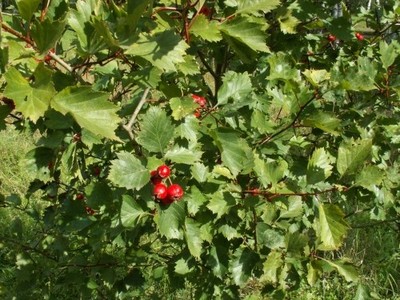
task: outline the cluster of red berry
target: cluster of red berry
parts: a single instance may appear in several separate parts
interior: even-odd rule
[[[195,117],[198,118],[199,118],[204,110],[205,106],[206,108],[207,103],[206,99],[203,97],[198,95],[192,94],[192,98],[199,106],[196,110],[194,114]]]
[[[165,205],[171,204],[175,201],[179,200],[183,197],[184,193],[183,188],[178,184],[172,184],[170,179],[171,185],[167,186],[163,181],[164,179],[169,178],[171,172],[170,168],[166,165],[161,165],[155,170],[151,171],[151,181],[154,185],[153,192],[155,199]]]
[[[87,205],[85,205],[85,209],[86,213],[90,215],[94,215],[95,214],[95,210],[94,210],[90,207]],[[77,193],[75,197],[75,199],[81,201],[85,201],[85,195],[82,193]]]
[[[329,42],[333,42],[336,41],[337,37],[335,35],[331,34],[330,33],[327,37],[327,38]],[[364,36],[361,33],[357,32],[356,31],[355,36],[357,39],[357,40],[361,41],[364,40]]]

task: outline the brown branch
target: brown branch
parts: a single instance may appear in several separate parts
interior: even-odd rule
[[[36,51],[37,51],[37,49],[33,41],[28,37],[27,37],[8,26],[4,23],[2,21],[1,25],[2,29],[20,39],[24,41],[28,44]],[[57,55],[51,51],[49,51],[48,55],[54,60],[57,62],[64,68],[68,71],[72,73],[73,72],[73,68],[66,62]]]
[[[302,192],[282,193],[275,193],[268,191],[256,190],[252,189],[243,191],[242,193],[256,195],[260,195],[265,196],[268,200],[272,200],[278,197],[300,196],[302,197],[311,196],[315,196],[327,193],[337,191],[341,191],[346,192],[351,188],[347,187],[338,187],[334,186],[332,188],[320,191],[312,192]]]
[[[29,38],[25,36],[8,26],[2,22],[1,24],[2,29],[11,34],[24,41],[35,49],[35,47],[33,41]]]

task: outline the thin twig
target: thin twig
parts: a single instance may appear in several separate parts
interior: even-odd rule
[[[147,96],[150,90],[150,88],[146,88],[146,89],[144,92],[142,97],[133,113],[129,121],[126,125],[123,125],[123,127],[128,133],[132,141],[134,138],[132,131],[132,128],[135,121],[141,109],[146,102],[147,100]]]
[[[54,53],[50,51],[48,54],[52,59],[58,63],[68,71],[71,73],[73,72],[73,70],[72,66],[67,63],[57,55]]]
[[[297,121],[304,110],[315,98],[315,96],[314,96],[309,100],[304,104],[304,105],[300,107],[300,110],[299,110],[294,118],[291,123],[290,123],[278,131],[271,135],[266,137],[257,143],[257,145],[262,145],[268,142],[277,136],[281,134],[292,127]]]
[[[25,36],[8,26],[4,23],[2,21],[1,25],[2,29],[11,34],[24,41],[28,44],[35,50],[37,50],[37,49],[33,41],[29,38]],[[54,60],[57,62],[68,71],[72,73],[73,72],[73,68],[66,62],[57,55],[51,51],[49,51],[48,55]]]

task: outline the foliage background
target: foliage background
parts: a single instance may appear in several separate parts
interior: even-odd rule
[[[247,0],[205,1],[43,1],[2,1],[0,69],[2,133],[1,198],[2,231],[0,235],[0,292],[4,298],[46,299],[95,298],[105,299],[158,298],[231,299],[287,298],[334,299],[396,299],[399,294],[399,108],[398,37],[400,9],[396,1],[277,1]],[[184,200],[164,207],[153,200],[150,171],[166,162],[174,168],[171,181],[179,183],[185,188]],[[199,108],[191,98],[192,93],[207,98],[207,107]],[[364,36],[361,40],[354,37],[357,31]],[[77,199],[77,194],[84,194],[84,202]]]

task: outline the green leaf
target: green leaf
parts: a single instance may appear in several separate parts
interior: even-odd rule
[[[342,210],[337,206],[332,204],[324,204],[320,203],[318,207],[319,215],[319,229],[318,236],[321,243],[318,247],[319,250],[329,251],[330,250],[336,250],[340,247],[349,228],[348,224],[344,219],[344,214]]]
[[[288,170],[288,165],[286,161],[282,159],[276,160],[276,161],[269,159],[265,161],[259,158],[259,156],[254,156],[254,165],[255,163],[254,170],[257,175],[259,180],[265,189],[271,184],[274,185],[276,184],[284,177]]]
[[[356,185],[361,186],[371,191],[373,190],[374,186],[377,186],[381,184],[384,177],[384,171],[373,165],[370,165],[363,168],[361,172],[357,173],[355,183]]]
[[[309,116],[307,116],[303,121],[303,125],[318,128],[324,131],[332,134],[337,136],[339,133],[339,129],[341,124],[341,120],[329,113],[324,112],[320,111],[318,111]]]
[[[242,17],[235,17],[232,21],[226,22],[221,24],[221,30],[224,34],[228,36],[237,42],[245,45],[254,51],[269,52],[269,50],[266,44],[266,35],[263,29],[263,25],[258,23],[251,22],[248,18]]]
[[[165,237],[169,239],[183,239],[183,234],[181,228],[184,222],[186,215],[184,207],[184,201],[176,202],[168,206],[168,208],[160,210],[159,214],[159,218],[157,223],[160,234]]]
[[[55,90],[51,82],[51,71],[46,68],[40,63],[33,74],[35,79],[33,83],[29,82],[22,75],[19,71],[12,67],[7,72],[4,76],[7,82],[7,85],[4,91],[4,95],[15,101],[16,110],[20,111],[25,117],[29,118],[34,122],[44,115],[49,106],[50,100],[55,95]]]
[[[280,0],[235,0],[238,4],[238,11],[235,13],[248,14],[259,14],[260,11],[266,13],[276,8],[280,4]]]
[[[146,149],[151,152],[158,152],[163,153],[165,149],[168,145],[173,136],[174,132],[174,127],[172,124],[171,120],[167,117],[166,112],[159,107],[151,107],[146,113],[143,117],[141,124],[141,130],[138,132],[136,141]]]
[[[202,206],[206,203],[206,199],[203,192],[202,192],[194,185],[190,188],[190,192],[186,198],[188,213],[191,215],[196,215],[199,211]]]
[[[118,140],[114,132],[120,123],[120,119],[115,112],[119,109],[115,105],[108,101],[108,94],[94,91],[88,86],[79,87],[67,87],[55,96],[50,105],[56,110],[65,115],[70,114],[82,128],[85,128],[95,134],[108,138]]]
[[[356,282],[359,280],[358,273],[354,266],[344,261],[339,260],[333,261],[328,260],[324,259],[324,261],[334,268],[344,277],[347,282]]]
[[[78,50],[83,52],[86,54],[95,54],[107,46],[105,42],[101,32],[99,33],[94,26],[91,19],[91,14],[92,10],[91,3],[86,1],[78,1],[76,5],[77,10],[73,9],[69,11],[68,18],[68,23],[73,30],[75,31],[79,42],[78,46]]]
[[[292,66],[291,61],[287,54],[282,52],[278,52],[269,56],[267,60],[270,66],[270,73],[267,79],[271,80],[280,79],[284,80],[300,82],[301,78],[299,70],[298,70]]]
[[[297,33],[296,28],[301,22],[300,20],[293,16],[293,11],[290,9],[286,9],[284,14],[283,14],[278,17],[278,21],[280,25],[281,31],[285,34],[293,34]]]
[[[39,3],[40,5],[41,0],[16,0],[16,4],[19,12],[22,18],[27,21],[29,22],[31,19],[34,13],[38,9]]]
[[[203,241],[201,238],[200,225],[193,220],[189,218],[185,218],[185,237],[188,247],[189,251],[191,255],[199,259],[202,252],[202,245]]]
[[[127,8],[128,18],[127,23],[129,26],[129,32],[135,32],[137,26],[140,19],[143,15],[144,12],[150,3],[151,0],[129,0],[127,3]]]
[[[227,104],[229,99],[233,99],[234,103],[243,101],[251,95],[252,90],[252,86],[249,74],[247,72],[243,73],[238,73],[231,71],[225,73],[223,79],[223,83],[221,87],[218,92],[218,105]]]
[[[222,40],[222,36],[219,29],[219,23],[215,21],[209,21],[204,14],[198,14],[192,23],[192,24],[190,28],[190,33],[196,36],[201,38],[206,41],[212,42],[216,42]]]
[[[188,260],[187,262],[184,258],[180,258],[175,264],[175,268],[174,269],[175,273],[182,275],[184,275],[188,274],[193,271],[193,267],[189,267]]]
[[[172,117],[176,120],[180,120],[187,116],[188,115],[193,113],[194,111],[198,106],[198,104],[193,101],[194,100],[188,97],[186,97],[182,99],[180,98],[172,98],[169,100],[169,104],[172,110]]]
[[[184,75],[191,75],[200,74],[200,69],[199,64],[196,59],[196,57],[190,55],[186,55],[184,58],[184,62],[178,64],[177,66],[179,71]]]
[[[161,32],[157,32],[153,35],[141,33],[138,41],[137,41],[128,48],[125,52],[125,54],[142,57],[158,68],[165,71],[177,71],[176,65],[185,62],[184,57],[189,46],[183,41],[181,37],[171,30],[166,30]]]
[[[135,227],[142,222],[142,220],[148,216],[148,213],[144,211],[144,210],[139,203],[134,200],[131,196],[127,195],[123,195],[122,200],[122,204],[120,213],[120,217],[122,225],[122,226],[126,227],[131,228]]]
[[[191,168],[191,174],[196,181],[200,183],[201,183],[206,181],[209,174],[209,170],[208,169],[204,164],[200,163],[195,163]]]
[[[370,300],[371,298],[370,293],[368,287],[360,283],[357,288],[356,294],[353,300]]]
[[[394,45],[392,42],[389,46],[385,41],[380,41],[379,46],[379,53],[381,57],[381,61],[383,66],[386,70],[393,64],[396,58],[399,54],[398,50]]]
[[[325,81],[330,80],[330,73],[326,70],[323,69],[321,70],[308,69],[303,72],[309,82],[314,86],[317,87],[320,83]]]
[[[278,275],[279,269],[283,266],[284,262],[282,258],[282,252],[280,251],[274,251],[276,250],[272,251],[268,254],[267,258],[263,264],[263,274],[260,279],[261,283],[262,282],[276,283],[278,280]]]
[[[288,197],[286,201],[282,202],[282,204],[285,203],[287,204],[286,207],[280,207],[280,211],[279,218],[282,219],[290,219],[298,217],[303,215],[303,202],[302,197],[298,196],[290,196],[292,197]]]
[[[174,147],[173,149],[169,150],[165,153],[165,158],[171,160],[172,162],[191,165],[201,160],[202,152],[193,150],[191,150],[181,147]]]
[[[326,180],[332,173],[333,166],[332,165],[333,161],[333,157],[326,152],[324,148],[316,148],[313,153],[308,163],[307,172],[307,182],[310,184],[314,184]]]
[[[256,232],[257,240],[260,246],[265,246],[271,249],[275,249],[284,248],[285,246],[284,236],[277,230],[272,228],[268,225],[264,223],[259,222],[256,226]]]
[[[219,234],[220,233],[229,241],[235,238],[239,238],[240,236],[238,232],[235,228],[230,226],[226,224],[225,224],[221,226],[220,226],[218,230]]]
[[[372,147],[372,139],[365,139],[363,140],[358,140],[346,142],[342,143],[339,148],[338,152],[337,165],[337,169],[341,176],[348,175],[352,174],[358,171],[358,170],[371,155]]]
[[[230,268],[234,282],[237,286],[242,286],[245,284],[252,274],[252,271],[254,267],[259,260],[259,256],[248,248],[243,249],[238,247],[230,264]]]
[[[213,213],[217,214],[217,219],[221,218],[221,217],[229,212],[229,211],[236,203],[235,199],[229,194],[227,193],[217,192],[212,195],[212,196],[209,203],[207,204],[207,208],[211,210]]]
[[[122,187],[129,189],[134,189],[138,190],[148,183],[150,179],[150,172],[145,168],[140,160],[136,158],[133,154],[126,152],[121,152],[117,154],[118,158],[112,161],[108,179],[112,182],[117,186]]]
[[[221,128],[213,132],[211,132],[221,152],[222,160],[223,164],[228,167],[232,174],[236,176],[247,167],[253,167],[253,159],[251,149],[248,145],[246,141],[238,136],[237,132],[233,130]]]
[[[40,21],[36,20],[32,29],[31,32],[32,37],[38,49],[41,54],[45,54],[52,48],[54,48],[58,40],[61,38],[66,25],[66,21],[64,20],[51,21],[50,19],[45,19],[44,21]]]

